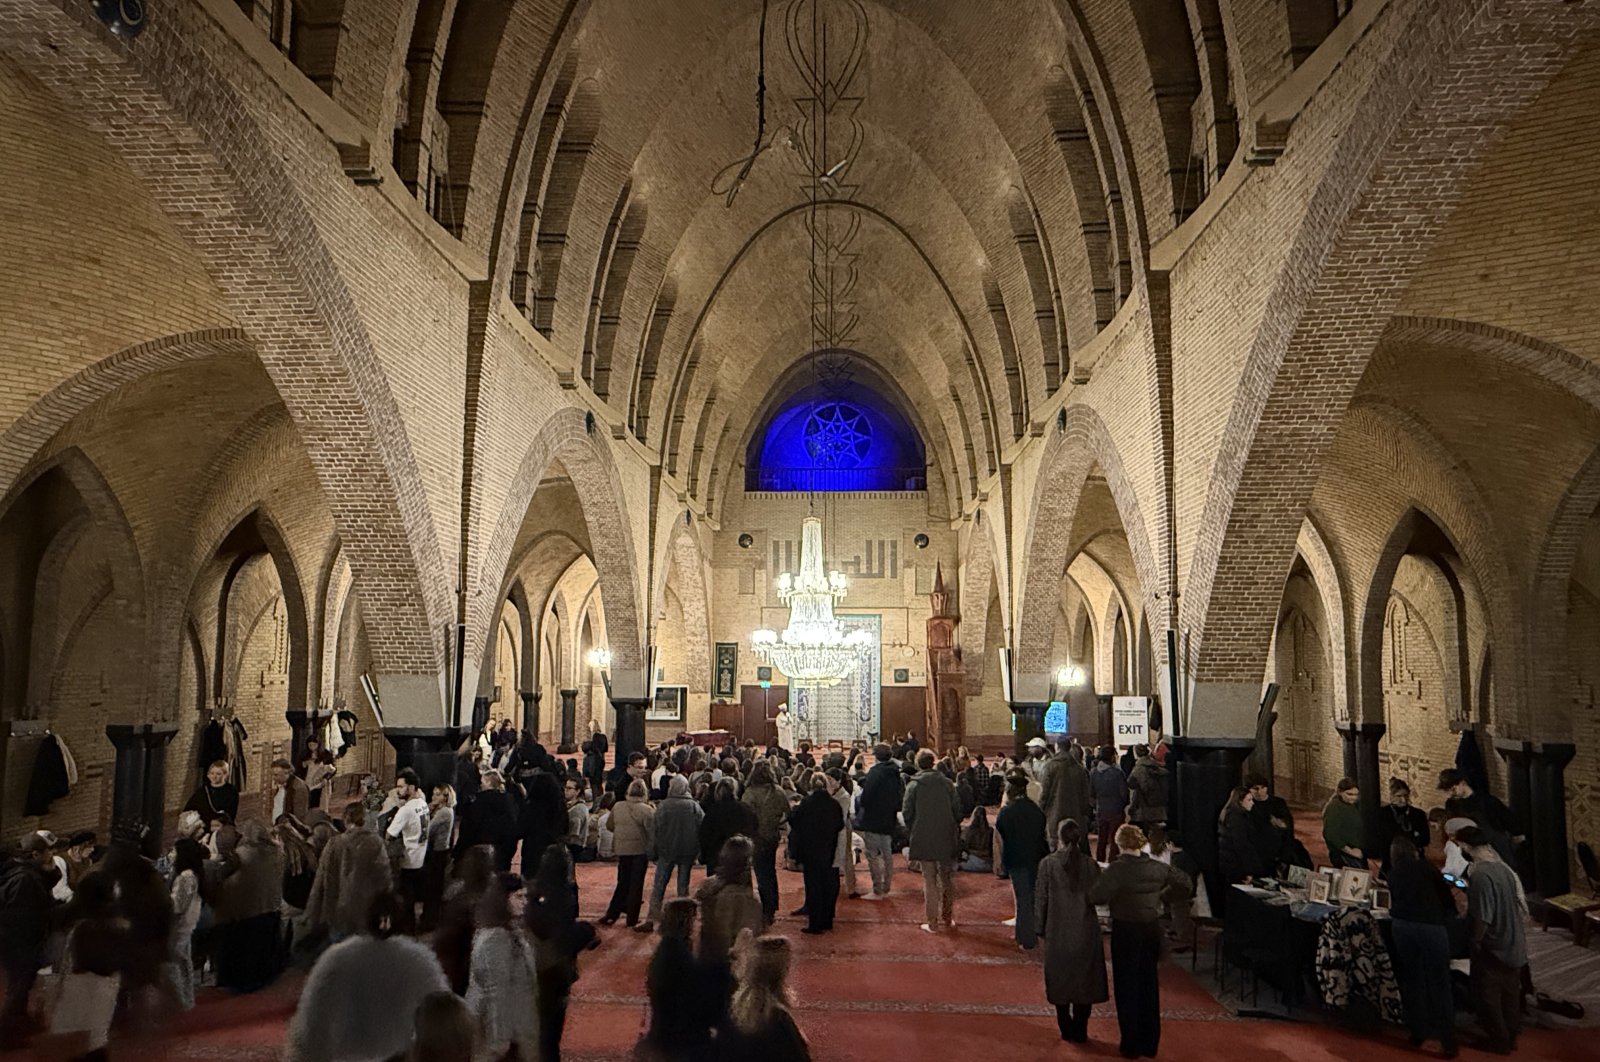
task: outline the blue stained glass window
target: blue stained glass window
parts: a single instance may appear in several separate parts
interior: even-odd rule
[[[808,388],[794,394],[778,406],[752,440],[747,463],[746,490],[799,491],[925,490],[927,470],[922,438],[896,404],[858,381],[844,397],[836,389]]]

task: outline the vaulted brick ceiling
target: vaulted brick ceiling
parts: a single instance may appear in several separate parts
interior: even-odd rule
[[[1125,4],[1012,0],[1001,5],[885,0],[858,6],[871,26],[867,54],[853,88],[863,94],[861,151],[845,176],[850,213],[860,219],[855,307],[861,322],[849,345],[899,382],[920,411],[931,461],[957,497],[996,466],[997,451],[1017,436],[1066,375],[1070,350],[1089,341],[1127,293],[1130,243],[1167,230],[1206,185],[1204,173],[1173,175],[1173,150],[1189,159],[1189,132],[1205,45],[1190,23],[1216,5],[1144,4],[1137,19]],[[582,353],[583,375],[701,496],[720,490],[770,386],[810,352],[806,178],[791,132],[807,89],[785,41],[786,0],[772,0],[766,30],[766,144],[731,206],[711,188],[719,170],[750,154],[755,131],[760,2],[677,0],[669,7],[626,0],[595,0],[584,15],[553,86],[534,177],[539,261],[521,272],[523,308],[559,347]],[[1118,187],[1112,135],[1145,167],[1144,202]],[[1128,114],[1095,100],[1094,85],[1127,87]],[[845,0],[825,0],[836,24],[849,22]],[[1182,113],[1180,123],[1157,109],[1157,96]],[[1216,167],[1201,145],[1192,168]]]

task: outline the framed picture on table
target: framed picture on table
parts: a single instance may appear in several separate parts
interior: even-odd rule
[[[1365,901],[1371,884],[1371,873],[1365,869],[1346,868],[1340,871],[1336,883],[1335,897],[1338,903],[1355,904]]]
[[[1310,876],[1306,883],[1308,901],[1312,903],[1327,904],[1331,902],[1333,883],[1332,879],[1324,874],[1319,873]]]

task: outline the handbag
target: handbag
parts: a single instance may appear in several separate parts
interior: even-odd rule
[[[106,1047],[120,992],[120,976],[106,976],[90,973],[73,972],[59,975],[51,986],[53,998],[46,1004],[49,1008],[49,1032],[53,1035],[86,1034],[88,1052]]]

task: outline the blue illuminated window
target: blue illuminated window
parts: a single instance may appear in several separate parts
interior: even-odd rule
[[[793,395],[778,406],[752,440],[747,462],[746,489],[768,491],[856,491],[869,490],[920,491],[926,489],[926,462],[921,437],[897,405],[870,388],[857,383],[845,397],[813,386]]]

